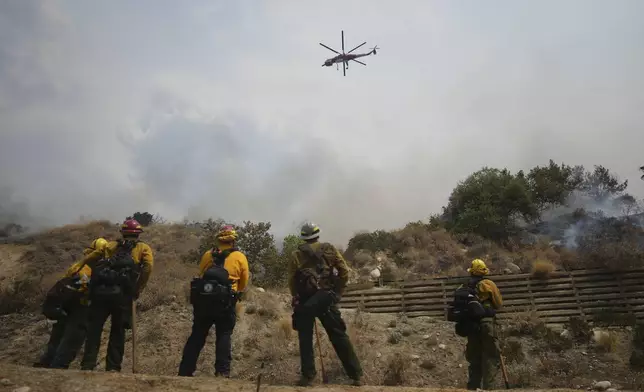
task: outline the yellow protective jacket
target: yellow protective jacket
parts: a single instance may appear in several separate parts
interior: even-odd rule
[[[493,307],[496,311],[502,308],[503,302],[502,297],[500,291],[496,285],[491,279],[484,278],[476,285],[477,295],[478,299],[484,307]]]
[[[232,289],[237,292],[241,292],[244,291],[248,284],[249,278],[249,268],[246,256],[240,251],[232,251],[226,258],[224,262],[224,267],[228,272],[229,278],[232,282]],[[204,273],[213,265],[212,248],[203,254],[199,266],[199,277],[203,277]],[[220,243],[217,248],[223,251],[232,248],[232,244]]]
[[[309,244],[314,252],[321,250],[325,261],[326,261],[322,274],[324,278],[320,280],[319,284],[321,288],[326,289],[335,288],[337,294],[342,295],[346,287],[349,276],[349,269],[346,261],[337,249],[330,243],[313,242]],[[297,291],[295,279],[296,272],[301,269],[311,269],[316,270],[319,262],[317,259],[307,256],[300,248],[292,253],[288,270],[288,282],[290,291],[293,296],[297,295]],[[333,277],[333,267],[337,272],[337,276]],[[335,283],[329,280],[334,279]]]
[[[139,296],[146,286],[152,272],[154,260],[152,251],[149,245],[139,240],[136,245],[132,250],[131,255],[136,264],[142,264],[141,273],[136,285],[136,295]],[[99,250],[94,250],[83,258],[80,263],[85,263],[91,268],[98,261],[105,257],[112,257],[116,252],[118,245],[118,241],[110,241],[107,246],[104,252]]]

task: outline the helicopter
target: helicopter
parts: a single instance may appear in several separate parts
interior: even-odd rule
[[[368,56],[372,54],[377,55],[377,49],[379,49],[376,44],[369,52],[361,54],[350,54],[355,50],[366,44],[366,41],[349,51],[345,53],[344,50],[344,33],[342,29],[341,33],[342,41],[342,53],[339,52],[322,43],[318,43],[322,46],[338,54],[338,55],[332,58],[326,60],[321,66],[331,66],[336,63],[336,69],[340,70],[339,69],[339,63],[343,63],[343,73],[346,77],[346,70],[349,66],[348,61],[354,61],[361,64],[366,66],[367,64],[355,59],[362,57]]]

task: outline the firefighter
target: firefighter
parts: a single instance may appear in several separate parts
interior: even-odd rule
[[[125,330],[131,327],[132,302],[137,300],[147,284],[153,268],[153,254],[149,245],[139,240],[139,236],[143,231],[142,227],[136,219],[127,218],[121,226],[120,231],[122,236],[121,240],[109,242],[104,253],[96,251],[92,252],[81,261],[90,265],[93,271],[90,283],[90,303],[89,314],[90,320],[88,328],[84,354],[81,363],[81,370],[94,370],[97,364],[97,359],[100,347],[103,327],[108,317],[111,317],[111,327],[107,349],[106,364],[106,370],[120,372],[124,353],[125,339]]]
[[[502,306],[502,296],[495,283],[487,277],[489,270],[484,261],[476,258],[471,263],[471,267],[467,270],[471,276],[469,286],[475,288],[476,297],[485,310],[484,314],[470,330],[467,336],[466,357],[469,364],[467,390],[474,390],[481,388],[485,390],[492,390],[500,364],[500,350],[497,333],[496,313]]]
[[[320,228],[313,223],[307,222],[301,228],[300,238],[305,241],[291,256],[288,274],[289,289],[293,297],[293,327],[298,333],[301,367],[301,377],[298,386],[311,386],[316,374],[313,347],[313,332],[317,317],[320,320],[347,374],[356,386],[362,385],[361,379],[363,372],[353,346],[346,332],[346,326],[337,305],[347,285],[349,271],[345,260],[333,245],[319,242]]]
[[[42,367],[63,368],[67,369],[78,353],[85,339],[89,301],[88,296],[88,284],[91,277],[91,268],[78,261],[70,267],[49,294],[43,306],[43,312],[47,317],[55,320],[45,352],[34,365],[34,367]],[[94,251],[104,251],[108,243],[104,238],[97,238],[82,252],[85,256]]]
[[[215,246],[205,252],[202,256],[199,268],[199,277],[191,281],[190,301],[193,306],[193,321],[192,332],[184,347],[178,373],[179,376],[193,376],[200,353],[204,346],[211,327],[215,325],[216,343],[216,359],[214,364],[215,376],[229,377],[232,359],[232,335],[236,322],[236,306],[248,284],[249,278],[249,270],[247,258],[235,245],[238,235],[232,226],[226,225],[217,233]]]

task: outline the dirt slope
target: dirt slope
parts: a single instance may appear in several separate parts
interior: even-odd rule
[[[23,238],[19,243],[0,244],[0,263],[5,269],[3,283],[12,287],[0,293],[0,363],[29,366],[37,359],[49,336],[51,324],[38,312],[43,293],[66,268],[79,257],[83,248],[99,235],[114,238],[118,237],[117,227],[107,222],[96,222],[86,225],[74,225]],[[365,381],[369,386],[388,385],[453,388],[464,387],[467,375],[467,363],[464,357],[465,340],[455,335],[452,324],[429,318],[408,319],[402,315],[371,314],[343,309],[347,327],[365,371]],[[628,366],[633,331],[615,328],[603,345],[558,338],[559,334],[548,331],[525,315],[518,315],[512,325],[505,325],[503,341],[512,385],[528,388],[587,388],[595,381],[608,380],[623,390],[633,385],[644,386],[644,374],[632,372]],[[199,245],[199,235],[182,225],[158,225],[147,230],[142,239],[151,245],[155,253],[155,267],[149,284],[139,302],[138,362],[142,373],[152,376],[174,376],[177,371],[182,348],[191,330],[192,312],[187,300],[188,283],[197,270],[197,263],[185,262],[185,255]],[[297,337],[291,326],[289,297],[284,292],[265,291],[253,288],[242,305],[233,338],[232,378],[249,382],[257,378],[261,364],[265,365],[264,380],[268,385],[294,385],[299,375],[299,359]],[[333,385],[348,382],[326,336],[322,332],[322,350],[326,368]],[[198,362],[198,379],[212,374],[214,358],[214,329]],[[131,334],[128,332],[123,371],[129,373],[131,366]],[[109,321],[103,336],[99,369],[103,367]],[[25,381],[31,378],[32,369],[13,370],[25,373]],[[71,369],[78,369],[78,357]],[[183,381],[176,381],[176,388],[181,388]],[[132,385],[139,381],[124,378]],[[166,381],[155,381],[162,386]],[[76,382],[83,377],[77,374]]]
[[[0,391],[10,391],[23,387],[29,387],[31,392],[51,392],[55,391],[66,392],[107,392],[118,391],[122,392],[135,391],[200,391],[207,392],[230,391],[256,391],[256,383],[233,380],[224,380],[207,377],[188,378],[94,372],[83,372],[75,370],[64,371],[36,369],[4,364],[0,364]],[[300,388],[294,387],[262,384],[259,390],[263,392],[320,391],[328,392],[355,391],[374,392],[378,391],[401,392],[408,392],[425,391],[429,392],[450,391],[457,392],[463,389],[392,387],[380,387],[372,386],[354,387],[339,385],[317,386],[310,388]],[[578,390],[566,389],[552,389],[548,392],[572,392]],[[547,390],[529,389],[523,389],[524,392],[544,392]]]

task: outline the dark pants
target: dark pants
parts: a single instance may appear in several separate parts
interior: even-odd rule
[[[468,338],[466,349],[466,358],[469,363],[467,389],[472,390],[479,388],[486,390],[493,389],[500,364],[499,356],[500,352],[496,330],[496,322],[494,318],[484,318],[480,323],[480,327],[472,331]]]
[[[216,341],[216,358],[214,366],[216,375],[229,376],[232,359],[232,335],[236,322],[236,314],[234,305],[231,309],[215,314],[193,310],[193,321],[192,332],[184,347],[181,362],[179,366],[179,376],[193,376],[197,364],[198,358],[204,346],[211,327],[215,325]]]
[[[362,369],[352,344],[346,332],[346,325],[337,306],[332,305],[326,309],[312,311],[309,309],[318,309],[315,296],[303,304],[301,309],[297,310],[294,316],[298,334],[300,351],[301,369],[301,373],[302,377],[312,380],[316,375],[313,344],[313,340],[315,317],[319,318],[335,351],[341,362],[347,375],[352,379],[356,380],[362,378]]]
[[[42,367],[62,368],[67,369],[78,353],[85,339],[87,327],[88,307],[80,304],[67,310],[68,315],[64,318],[56,321],[53,326],[46,350],[36,365]]]
[[[101,339],[104,325],[108,317],[111,317],[111,326],[107,350],[106,363],[106,371],[121,371],[121,366],[123,358],[125,345],[125,332],[127,324],[131,322],[131,318],[132,300],[125,299],[120,301],[108,302],[93,301],[89,309],[90,320],[87,332],[84,355],[81,362],[81,370],[94,370],[96,366],[101,343]]]

